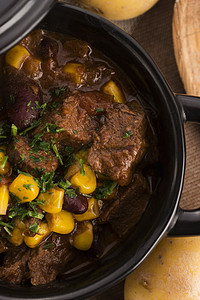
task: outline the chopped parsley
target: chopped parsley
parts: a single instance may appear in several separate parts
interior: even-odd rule
[[[81,175],[84,176],[85,176],[85,171],[83,165],[83,159],[79,158],[76,156],[75,157],[75,158],[79,163],[81,167],[80,172]]]
[[[11,236],[12,234],[10,230],[13,230],[14,226],[12,223],[8,223],[1,221],[0,220],[0,225],[3,226],[4,230]]]
[[[73,133],[76,134],[77,134],[77,130],[74,130],[73,128]]]
[[[123,138],[127,138],[133,135],[133,131],[129,130],[127,131],[123,134]]]
[[[27,132],[37,127],[41,124],[41,120],[37,121],[39,120],[35,121],[37,120],[33,121],[30,125],[31,126],[27,128],[22,132],[19,134],[23,136],[26,135]]]
[[[117,185],[117,182],[109,180],[105,181],[104,181],[102,186],[97,187],[95,191],[94,190],[94,195],[96,199],[104,199],[108,196],[112,194],[113,191]]]
[[[8,156],[4,156],[1,162],[0,163],[0,168],[3,169],[4,169],[8,159]]]
[[[44,193],[53,187],[54,183],[53,185],[53,178],[55,173],[52,170],[51,172],[47,172],[41,175],[40,179],[34,179],[37,183],[39,187],[42,190],[39,192]]]
[[[48,103],[45,103],[41,105],[40,108],[41,109],[40,112],[40,117],[43,115],[45,110],[46,110],[47,104]]]
[[[40,200],[36,199],[36,200],[30,202],[29,205],[30,207],[34,209],[35,206],[40,205],[44,205],[46,200]]]
[[[77,196],[77,195],[74,189],[72,188],[68,188],[71,187],[71,183],[67,180],[66,182],[62,180],[58,183],[59,186],[65,190],[65,194],[70,198],[76,198]]]
[[[37,233],[39,231],[40,227],[35,221],[34,223],[29,226],[29,230],[34,233]]]
[[[10,195],[14,203],[15,202],[17,204],[21,203],[21,199],[11,192],[10,191]]]
[[[10,94],[9,96],[9,100],[11,104],[14,104],[15,102],[15,98],[13,94]]]
[[[69,154],[73,153],[74,149],[73,147],[67,146],[65,148],[65,153]]]
[[[31,100],[30,100],[27,105],[29,107],[31,104]]]
[[[23,184],[23,187],[28,190],[31,190],[33,186],[31,183],[29,184]]]
[[[30,159],[36,164],[42,161],[41,157],[37,157],[32,155],[30,155]]]
[[[62,166],[63,164],[63,162],[58,150],[56,145],[54,141],[52,139],[51,143],[51,147],[55,154],[56,158],[58,158],[59,161]]]
[[[11,219],[15,217],[18,217],[20,221],[26,217],[33,217],[42,220],[44,216],[42,213],[36,211],[36,209],[31,210],[31,206],[30,209],[26,209],[28,208],[22,205],[16,205],[12,207],[11,208],[8,215]]]
[[[59,128],[57,129],[56,130],[57,134],[58,133],[66,130],[63,128]]]
[[[16,125],[12,124],[11,127],[11,134],[12,136],[16,136],[17,134],[17,129]]]
[[[29,173],[23,172],[19,170],[17,170],[18,174],[22,174],[28,177],[32,177]]]
[[[38,148],[41,150],[42,150],[48,153],[50,149],[50,143],[45,141],[39,141],[36,146]]]
[[[54,132],[55,133],[58,128],[57,124],[55,123],[46,123],[41,129],[41,131],[44,131],[46,129],[47,132]]]
[[[101,107],[96,109],[96,113],[100,113],[104,111],[104,108]]]
[[[47,249],[54,247],[56,245],[53,243],[48,243],[44,245],[43,248],[44,250]]]
[[[30,144],[30,146],[32,146],[36,145],[37,142],[40,141],[40,140],[44,133],[43,132],[39,132],[41,133],[36,134],[32,140]]]
[[[68,180],[66,181],[61,180],[58,184],[59,186],[65,190],[68,189],[71,185],[71,184]]]
[[[59,98],[61,98],[66,90],[68,88],[64,87],[61,87],[63,88],[55,88],[52,92],[53,95]]]
[[[25,159],[24,154],[22,154],[20,155],[21,161],[22,163]]]

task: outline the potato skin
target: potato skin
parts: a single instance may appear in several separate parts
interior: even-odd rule
[[[79,0],[80,3],[87,8],[101,15],[106,18],[114,20],[124,20],[136,17],[142,14],[151,8],[158,0],[108,0]]]
[[[125,282],[124,296],[124,300],[193,300],[200,299],[200,237],[183,237],[181,238],[167,238],[163,239],[143,263],[131,274],[127,278]]]

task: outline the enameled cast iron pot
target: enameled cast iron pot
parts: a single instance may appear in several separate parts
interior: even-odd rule
[[[120,66],[142,92],[146,100],[156,116],[158,127],[158,135],[161,155],[162,175],[156,190],[152,196],[150,203],[136,229],[112,252],[99,261],[93,269],[89,268],[69,278],[65,277],[48,285],[35,287],[24,287],[0,283],[0,299],[49,299],[53,300],[82,299],[107,289],[124,278],[142,262],[162,237],[167,235],[187,235],[200,233],[200,211],[185,212],[179,208],[179,201],[183,184],[185,165],[185,142],[183,125],[185,121],[200,121],[200,99],[183,95],[175,95],[170,88],[153,61],[135,40],[119,28],[98,16],[81,9],[66,5],[57,4],[39,26],[51,30],[66,33],[85,40],[100,50]]]

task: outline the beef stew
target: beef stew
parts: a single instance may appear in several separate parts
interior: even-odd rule
[[[1,177],[0,186],[1,200],[0,213],[2,262],[0,269],[0,279],[16,283],[30,283],[34,285],[45,284],[55,279],[60,273],[69,272],[81,261],[91,262],[102,257],[110,246],[117,243],[137,224],[148,204],[152,192],[156,185],[156,169],[158,158],[156,138],[151,125],[151,115],[144,110],[141,96],[122,71],[108,59],[84,41],[60,34],[37,29],[8,52],[4,58],[2,85],[2,115],[1,122],[0,171]]]

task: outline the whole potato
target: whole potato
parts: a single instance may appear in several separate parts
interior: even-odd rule
[[[125,282],[125,288],[124,292],[125,300],[195,300],[200,299],[200,237],[186,237],[182,238],[164,238],[149,256],[132,274],[128,276]]]
[[[79,2],[85,6],[87,8],[101,15],[106,18],[114,20],[123,20],[133,18],[138,16],[142,14],[151,8],[158,0],[79,0]]]

